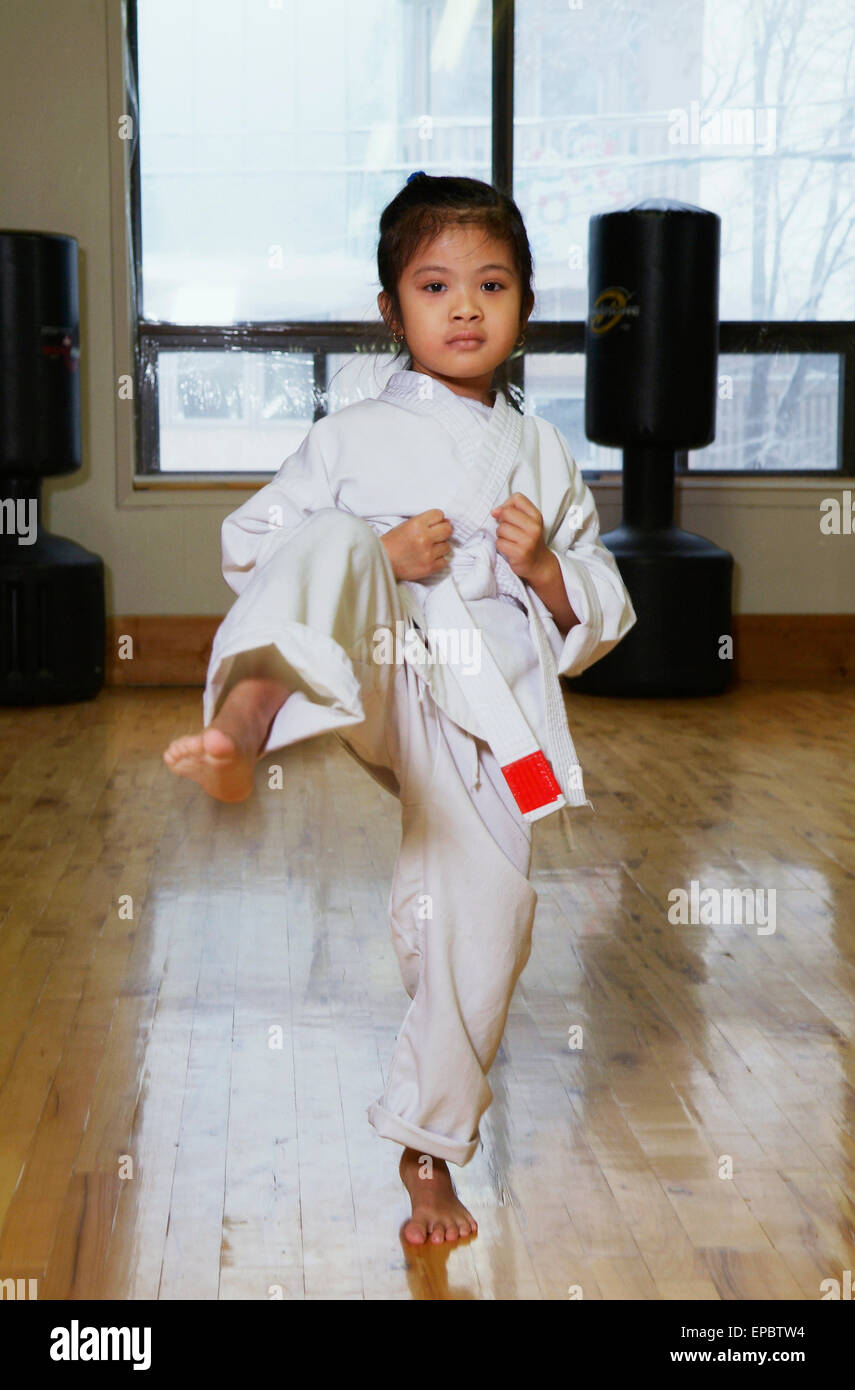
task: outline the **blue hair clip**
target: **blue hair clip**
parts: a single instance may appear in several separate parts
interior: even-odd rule
[[[422,175],[427,177],[426,172],[422,170],[413,172],[407,179],[407,184],[411,183],[418,175]]]

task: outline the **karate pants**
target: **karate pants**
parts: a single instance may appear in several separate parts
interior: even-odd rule
[[[532,829],[522,818],[490,747],[449,719],[409,664],[373,661],[377,628],[404,634],[409,626],[386,549],[368,522],[336,509],[323,509],[299,524],[253,575],[216,632],[202,701],[207,726],[234,680],[234,657],[249,652],[293,691],[273,720],[262,754],[321,732],[335,732],[347,751],[401,803],[402,834],[388,906],[393,942],[410,1004],[396,1039],[385,1091],[367,1110],[369,1121],[381,1136],[463,1167],[479,1146],[479,1123],[493,1096],[486,1077],[499,1046],[515,984],[529,957],[537,896],[528,881]],[[480,785],[473,786],[473,739],[477,746]]]

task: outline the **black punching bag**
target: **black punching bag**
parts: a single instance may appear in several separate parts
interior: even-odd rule
[[[635,626],[611,652],[570,682],[577,689],[596,694],[675,696],[721,693],[731,679],[732,663],[725,639],[730,637],[733,556],[708,541],[673,524],[675,451],[702,447],[714,440],[717,387],[720,218],[709,211],[662,200],[649,200],[627,209],[592,217],[589,230],[589,306],[586,324],[586,435],[596,443],[623,448],[623,521],[601,539],[615,558],[638,617]]]
[[[0,705],[26,705],[73,701],[92,698],[103,685],[105,632],[104,569],[102,560],[68,538],[48,534],[42,522],[41,478],[78,471],[81,459],[77,240],[66,235],[0,230]]]

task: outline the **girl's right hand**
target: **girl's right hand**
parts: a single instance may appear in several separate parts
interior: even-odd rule
[[[451,547],[449,543],[453,528],[440,509],[432,509],[415,516],[384,533],[380,538],[387,552],[397,580],[419,580],[446,568]]]

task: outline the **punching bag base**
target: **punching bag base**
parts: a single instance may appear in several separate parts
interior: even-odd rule
[[[600,538],[614,556],[636,612],[637,623],[613,650],[577,677],[565,677],[570,687],[583,693],[635,697],[679,697],[721,694],[732,681],[732,650],[731,599],[733,556],[704,538],[671,525],[657,530],[644,530],[623,524]]]
[[[104,565],[101,558],[69,539],[41,531],[33,545],[20,544],[6,536],[0,544],[0,706],[30,706],[91,700],[104,685],[105,627]]]

